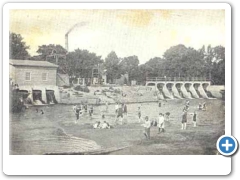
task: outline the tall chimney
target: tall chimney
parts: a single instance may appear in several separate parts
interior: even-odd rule
[[[68,52],[68,34],[65,34],[65,48]]]
[[[88,23],[86,22],[82,22],[78,23],[71,27],[67,33],[65,35],[65,47],[67,51],[69,50],[68,47],[69,49],[68,44],[68,36],[69,34],[75,27],[80,26],[84,26]]]

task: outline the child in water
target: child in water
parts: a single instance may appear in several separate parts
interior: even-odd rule
[[[195,112],[190,114],[193,115],[193,127],[196,127],[196,123],[197,117],[196,111],[193,111]]]
[[[180,129],[185,130],[186,130],[186,127],[187,123],[186,125],[187,121],[187,111],[183,111],[182,118],[182,128]]]
[[[169,120],[170,113],[168,111],[166,114],[165,112],[165,117],[166,121],[170,121]]]
[[[159,119],[158,126],[159,129],[158,133],[162,132],[166,132],[165,131],[164,127],[165,128],[164,124],[165,118],[164,120],[164,115],[161,113],[159,113],[159,117],[158,121]]]
[[[138,109],[137,114],[138,112],[138,120],[140,124],[141,121],[141,106],[139,106]]]
[[[92,119],[93,111],[93,106],[91,105],[89,109],[89,115]]]

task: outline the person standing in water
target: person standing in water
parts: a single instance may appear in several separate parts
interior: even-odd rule
[[[76,117],[75,124],[77,123],[79,119],[80,107],[76,107],[75,113]]]
[[[162,104],[160,98],[158,102],[158,107],[161,107]]]
[[[123,124],[123,107],[122,109],[121,105],[117,111],[117,115],[115,123],[116,121],[116,124],[119,120],[121,125]]]
[[[165,117],[166,121],[170,121],[169,120],[170,113],[168,111],[166,114],[165,112]]]
[[[205,111],[207,110],[206,103],[207,102],[203,102],[202,106],[202,110]]]
[[[91,105],[89,109],[89,115],[92,119],[93,111],[93,105]]]
[[[123,112],[126,117],[127,115],[127,106],[124,102],[123,108]]]
[[[165,122],[164,115],[161,113],[159,113],[159,119],[158,126],[159,130],[158,128],[158,134],[161,132],[165,132],[164,120]]]
[[[144,134],[147,139],[150,139],[150,134],[151,122],[148,117],[147,115],[145,118],[145,123],[143,124],[144,128]]]
[[[73,108],[73,112],[75,112],[77,107],[76,105],[73,105],[72,110]]]
[[[186,130],[187,116],[187,112],[185,109],[182,114],[182,129],[181,127],[182,130]]]
[[[200,110],[202,110],[202,105],[203,104],[199,103],[198,108]]]
[[[196,127],[197,123],[196,124],[197,118],[197,114],[195,110],[193,114],[192,112],[191,115],[193,115],[193,127]]]
[[[109,107],[108,101],[105,102],[106,112],[108,112],[108,105]]]
[[[85,114],[86,113],[88,112],[88,104],[85,104],[84,107]]]
[[[137,111],[138,117],[138,121],[140,124],[141,120],[141,114],[142,116],[141,110],[141,106],[139,106]]]
[[[118,112],[119,106],[118,102],[115,106],[115,113],[117,116]]]

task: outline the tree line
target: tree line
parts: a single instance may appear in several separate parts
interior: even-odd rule
[[[221,46],[211,47],[211,45],[206,47],[202,45],[202,48],[197,50],[191,47],[186,47],[185,45],[181,44],[173,46],[166,50],[162,57],[156,57],[152,58],[143,64],[140,64],[137,56],[135,55],[127,57],[118,57],[115,51],[110,52],[105,59],[87,50],[76,49],[72,52],[68,52],[60,45],[56,45],[52,44],[39,46],[37,52],[38,55],[32,57],[28,52],[29,48],[24,41],[21,35],[10,32],[9,36],[10,40],[10,59],[45,60],[59,65],[58,71],[61,73],[65,73],[72,77],[92,77],[92,69],[96,68],[102,71],[106,70],[108,79],[110,83],[122,75],[127,73],[129,76],[129,81],[135,80],[140,84],[144,84],[147,77],[203,77],[211,80],[213,84],[220,85],[225,85],[225,47]]]

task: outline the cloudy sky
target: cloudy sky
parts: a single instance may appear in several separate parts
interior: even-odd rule
[[[155,56],[161,57],[166,50],[172,46],[182,44],[198,49],[205,45],[211,44],[213,46],[220,45],[225,46],[225,14],[224,10],[10,10],[10,31],[23,35],[24,40],[30,47],[29,51],[31,55],[35,55],[39,45],[48,44],[59,44],[65,47],[65,35],[75,24],[79,24],[69,34],[69,51],[79,48],[88,50],[97,54],[105,58],[111,51],[115,51],[119,57],[124,57],[134,55],[139,57],[140,63],[144,63]]]

